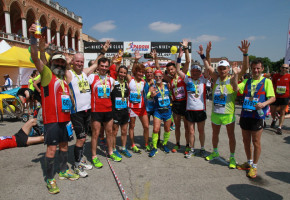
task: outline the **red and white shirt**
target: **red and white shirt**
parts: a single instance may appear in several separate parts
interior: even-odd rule
[[[129,83],[129,89],[130,93],[129,94],[129,98],[128,107],[131,108],[145,108],[144,98],[143,89],[144,91],[145,81],[142,79],[138,84],[137,82],[133,77]]]
[[[187,93],[186,89],[186,85],[184,81],[181,77],[178,76],[177,80],[175,79],[177,78],[172,79],[170,83],[171,86],[172,96],[173,101],[182,101],[186,100]],[[177,81],[177,85],[175,82]],[[176,84],[176,86],[174,85]]]
[[[272,80],[274,88],[276,98],[289,98],[290,77],[290,74],[281,75],[279,72],[278,74],[274,74]]]

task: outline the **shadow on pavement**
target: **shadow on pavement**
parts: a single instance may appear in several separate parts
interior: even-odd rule
[[[290,144],[290,136],[288,136],[284,138],[285,142],[285,143]]]
[[[217,158],[210,161],[208,162],[211,164],[219,165],[223,166],[227,166],[230,164],[224,159],[226,158],[220,157]]]
[[[235,184],[228,186],[227,189],[232,195],[238,199],[248,200],[267,199],[273,199],[277,200],[282,199],[284,198],[278,194],[275,193],[257,186],[255,186],[247,184]]]
[[[284,182],[290,184],[290,173],[288,172],[278,172],[268,171],[264,173],[269,176],[270,176],[270,177]]]

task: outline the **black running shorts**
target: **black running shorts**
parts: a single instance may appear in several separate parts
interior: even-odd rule
[[[264,124],[264,120],[262,119],[250,118],[240,117],[240,123],[239,121],[241,129],[251,131],[257,131],[263,128]]]
[[[28,135],[22,130],[24,129],[20,129],[19,132],[14,135],[16,139],[17,147],[26,147],[27,145]]]
[[[71,115],[71,121],[73,125],[73,126],[76,136],[77,139],[81,139],[85,138],[88,133],[90,129],[91,114],[90,110],[86,110],[88,111],[82,111],[72,114]]]
[[[44,143],[48,145],[57,145],[62,142],[68,142],[69,140],[68,132],[66,126],[69,123],[67,122],[59,122],[54,123],[44,124]]]
[[[186,111],[185,114],[185,118],[190,122],[196,123],[201,122],[207,119],[207,116],[206,111]]]
[[[92,121],[97,121],[101,123],[106,122],[107,122],[113,119],[113,113],[112,111],[110,112],[91,112],[91,117]]]
[[[172,112],[178,115],[185,116],[186,106],[186,100],[182,101],[173,101],[172,110]]]

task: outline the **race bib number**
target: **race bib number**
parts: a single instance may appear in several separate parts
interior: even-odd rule
[[[136,93],[130,93],[130,101],[134,103],[140,103],[141,101],[141,94],[139,95]]]
[[[253,98],[252,102],[249,97],[245,97],[243,105],[243,109],[245,109],[251,111],[256,110],[255,106],[258,102],[258,98]]]
[[[107,85],[106,92],[105,94],[102,86],[98,86],[98,97],[101,98],[109,98],[110,96],[110,87],[108,86]]]
[[[2,136],[1,135],[0,140],[11,139],[12,139],[12,136]]]
[[[123,102],[121,97],[116,97],[115,102],[115,108],[118,109],[123,109],[127,108],[127,101],[125,97]]]
[[[188,82],[186,86],[187,92],[190,93],[195,93],[196,90],[193,82]]]
[[[214,94],[214,106],[223,107],[225,107],[227,95],[225,94],[221,95],[223,94]]]
[[[282,94],[280,95],[285,94],[286,90],[286,86],[277,86],[276,91],[277,94]]]
[[[72,104],[71,100],[69,96],[70,95],[61,95],[62,108],[62,112],[70,112],[70,111]]]
[[[78,84],[79,90],[81,93],[90,92],[90,88],[89,83],[88,81],[79,81]]]
[[[176,99],[181,99],[185,98],[185,94],[184,87],[177,87],[177,91],[174,86],[173,91],[174,89],[174,94]]]
[[[170,105],[170,101],[169,97],[164,97],[164,99],[161,98],[163,97],[159,97],[158,100],[159,106],[162,107],[166,107]]]
[[[147,99],[146,104],[146,105],[148,109],[149,110],[153,110],[154,108],[154,99]]]

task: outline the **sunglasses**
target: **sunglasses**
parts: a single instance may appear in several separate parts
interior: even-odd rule
[[[162,76],[155,76],[155,78],[162,78]]]
[[[289,67],[280,67],[284,69],[289,69]]]

